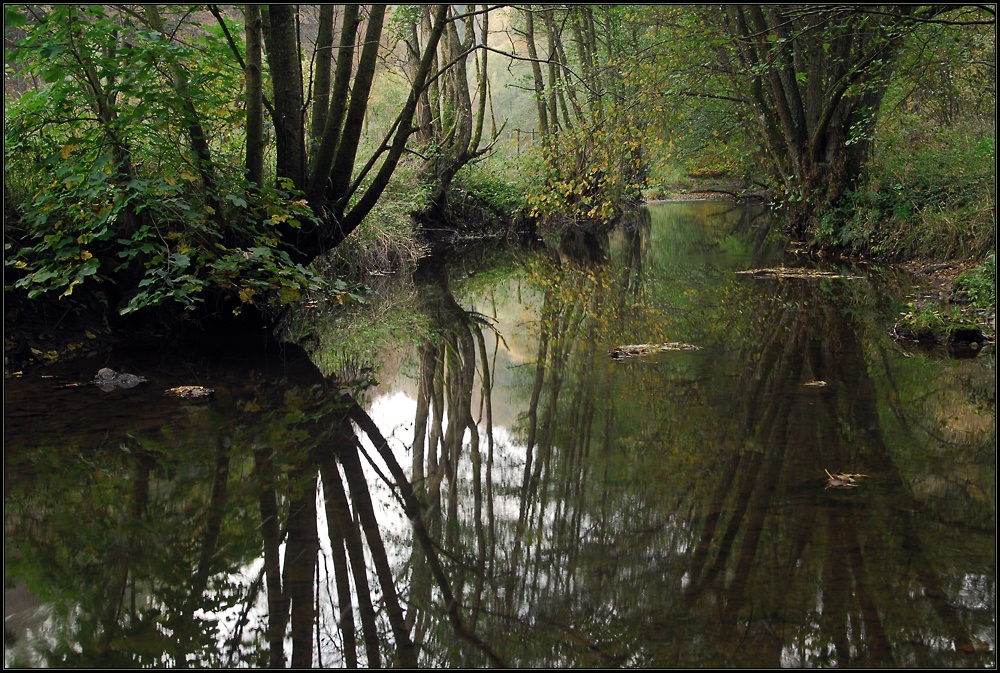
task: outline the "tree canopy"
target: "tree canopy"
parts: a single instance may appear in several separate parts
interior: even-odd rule
[[[746,185],[763,186],[787,214],[786,223],[796,235],[816,238],[847,216],[878,147],[876,138],[891,108],[923,106],[948,124],[974,109],[993,136],[995,123],[995,15],[992,6],[924,5],[515,5],[248,5],[244,7],[205,5],[5,5],[6,76],[5,153],[5,262],[7,291],[67,298],[82,286],[97,288],[110,308],[125,315],[155,305],[175,305],[196,313],[233,312],[246,305],[276,308],[315,293],[344,299],[349,286],[317,271],[312,262],[345,241],[386,198],[403,165],[424,187],[426,196],[403,207],[429,221],[448,217],[452,183],[465,169],[495,155],[501,166],[483,193],[487,199],[515,173],[522,188],[509,198],[540,223],[610,220],[640,198],[663,165],[726,173]],[[540,138],[529,157],[512,156],[509,125]],[[533,99],[530,116],[505,116],[496,101],[507,95]]]

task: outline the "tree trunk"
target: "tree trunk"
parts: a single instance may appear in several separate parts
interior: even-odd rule
[[[245,75],[247,84],[246,97],[247,112],[246,145],[246,155],[245,162],[247,179],[253,189],[262,188],[264,181],[264,154],[265,144],[263,126],[263,110],[262,51],[262,23],[259,5],[247,4],[244,11],[246,31],[246,54]]]
[[[360,59],[355,76],[348,109],[341,138],[330,176],[331,185],[328,190],[329,200],[338,212],[345,207],[364,122],[377,63],[384,18],[386,9],[386,5],[373,5],[370,12]]]
[[[358,5],[345,5],[340,40],[336,62],[336,68],[331,95],[331,103],[324,124],[323,134],[316,152],[311,170],[308,192],[308,200],[314,211],[322,214],[325,210],[324,199],[330,178],[330,174],[337,152],[341,137],[343,120],[350,100],[349,91],[353,64],[357,30],[361,21]]]
[[[525,35],[526,45],[531,65],[539,127],[539,132],[544,142],[547,142],[546,138],[550,135],[550,131],[544,81],[537,51],[534,24],[534,11],[530,5],[524,10],[526,21],[526,31]]]
[[[276,178],[287,179],[296,187],[301,189],[306,186],[306,170],[305,129],[303,115],[303,94],[301,65],[295,19],[296,9],[295,5],[270,5],[268,12],[270,20],[270,35],[268,50],[268,57],[274,92],[274,125],[276,141]]]
[[[325,4],[320,6],[318,24],[318,31],[315,49],[315,69],[313,93],[313,101],[310,130],[310,140],[315,143],[321,138],[324,131],[330,103],[332,66],[334,61],[333,54],[334,5]]]

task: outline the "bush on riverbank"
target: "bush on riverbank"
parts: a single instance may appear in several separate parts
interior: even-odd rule
[[[996,280],[995,253],[991,253],[981,265],[960,275],[955,281],[955,291],[976,306],[985,307],[996,307]]]
[[[948,260],[984,258],[996,245],[995,212],[996,160],[993,124],[970,119],[954,124],[930,126],[924,120],[908,117],[896,128],[880,136],[873,162],[868,168],[866,184],[850,194],[840,208],[831,212],[820,228],[821,244],[843,247],[858,253],[896,260],[920,258]]]

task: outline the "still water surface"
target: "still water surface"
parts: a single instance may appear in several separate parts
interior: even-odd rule
[[[721,202],[652,204],[609,233],[565,237],[533,248],[482,254],[418,273],[402,308],[371,307],[372,314],[402,310],[413,322],[370,359],[378,385],[354,389],[332,383],[347,376],[338,323],[306,313],[316,365],[236,353],[115,353],[8,380],[5,387],[5,664],[9,666],[374,666],[378,665],[560,667],[991,667],[996,665],[996,376],[992,348],[971,360],[906,349],[886,335],[913,290],[909,276],[867,265],[836,264],[784,253],[785,243],[767,234],[766,213]],[[150,382],[109,393],[64,384],[89,379],[103,365],[145,375]],[[697,346],[624,358],[608,355],[617,346],[667,343]],[[209,401],[169,399],[164,388],[201,384],[217,391]],[[828,474],[860,474],[849,487],[830,487]]]

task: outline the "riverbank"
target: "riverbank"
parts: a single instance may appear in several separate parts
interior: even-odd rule
[[[157,343],[173,336],[169,325],[148,325],[133,323],[126,328],[111,325],[104,305],[96,301],[89,306],[77,299],[72,304],[45,298],[30,300],[23,296],[14,297],[9,293],[5,296],[4,359],[4,377],[17,376],[24,371],[73,358],[83,357],[141,343]],[[914,290],[911,305],[915,312],[943,315],[980,329],[988,343],[995,343],[995,310],[988,312],[972,305],[955,288],[956,280],[964,273],[976,268],[980,262],[973,260],[939,260],[921,259],[899,262],[898,266],[910,272],[914,279]],[[647,203],[720,199],[736,199],[737,193],[731,183],[705,183],[698,184],[696,189],[680,188],[658,194],[662,198],[648,199]],[[764,198],[761,194],[748,198]]]

